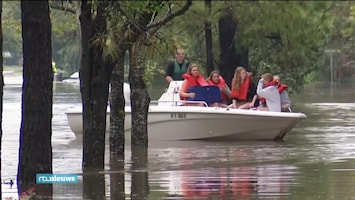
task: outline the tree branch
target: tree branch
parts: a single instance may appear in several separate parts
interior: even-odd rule
[[[148,29],[156,28],[157,27],[159,28],[176,17],[182,15],[189,9],[192,4],[192,0],[187,0],[185,5],[179,10],[177,12],[173,13],[169,12],[171,11],[170,8],[167,14],[167,15],[160,20],[156,22],[148,24],[146,27]]]
[[[119,2],[117,8],[120,13],[124,16],[126,17],[130,24],[134,26],[137,30],[141,32],[145,32],[144,28],[140,26],[140,25],[135,22],[135,20],[130,17],[122,8],[120,3]]]
[[[76,14],[76,9],[72,7],[68,7],[63,5],[58,5],[51,3],[50,6],[51,9],[54,9],[64,11],[69,12],[73,14]]]

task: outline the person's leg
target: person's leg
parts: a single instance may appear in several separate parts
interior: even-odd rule
[[[209,107],[219,107],[221,105],[217,102],[209,104]]]
[[[226,108],[228,107],[228,105],[223,103],[221,103],[220,102],[219,107]]]
[[[252,103],[251,102],[247,102],[243,104],[238,107],[238,109],[249,109],[253,107],[249,105]]]
[[[259,109],[261,111],[269,111],[269,109],[265,106],[260,106]]]

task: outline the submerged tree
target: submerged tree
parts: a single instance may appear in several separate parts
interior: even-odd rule
[[[124,109],[126,104],[124,94],[124,68],[126,57],[132,38],[129,33],[129,24],[116,9],[116,4],[111,4],[111,17],[109,25],[109,30],[111,30],[108,35],[109,38],[112,38],[112,45],[107,52],[110,56],[114,58],[115,64],[112,70],[111,78],[110,82],[111,86],[110,95],[110,137],[109,141],[110,153],[122,155],[124,158],[125,132],[124,128],[125,116],[125,111]]]
[[[187,0],[186,2],[179,10],[172,12],[171,7],[168,3],[168,10],[159,18],[159,14],[164,10],[165,6],[168,1],[162,1],[145,3],[143,9],[138,10],[137,8],[133,9],[136,13],[140,13],[134,21],[130,21],[132,34],[136,39],[130,49],[130,60],[129,81],[131,89],[131,108],[132,116],[131,145],[141,145],[146,146],[148,142],[147,122],[150,99],[147,89],[145,78],[146,62],[147,55],[145,50],[149,46],[155,45],[150,40],[157,32],[164,25],[176,17],[184,14],[192,4],[192,0]],[[123,12],[125,16],[129,16],[127,13]]]
[[[127,199],[125,197],[125,173],[111,173],[110,176],[110,194],[111,200],[123,199]],[[116,154],[110,154],[110,170],[111,172],[115,171],[115,172],[119,171],[123,171],[125,170],[125,166],[124,155]]]
[[[149,176],[147,171],[148,155],[148,149],[147,147],[139,146],[134,146],[136,147],[132,147],[132,158],[131,156],[132,162],[132,170],[134,171],[131,175],[131,199],[134,200],[139,200],[146,199],[148,198],[149,190],[149,185],[148,178]]]
[[[36,174],[41,173],[52,173],[52,148],[51,144],[52,128],[53,78],[53,73],[51,61],[51,27],[48,1],[38,1],[34,2],[28,1],[21,1],[21,14],[22,26],[23,48],[23,76],[22,99],[22,114],[20,136],[19,159],[17,181],[19,194],[32,188],[37,196],[46,196],[46,198],[52,195],[52,185],[36,185]]]
[[[123,85],[124,79],[124,61],[125,55],[124,48],[118,50],[118,57],[117,62],[114,67],[112,71],[111,81],[110,102],[110,140],[109,144],[110,148],[110,153],[119,153],[123,155],[124,153],[125,138],[124,136],[125,132],[124,130],[125,112],[124,110],[125,106],[124,89]]]
[[[110,153],[116,153],[123,154],[125,141],[124,134],[124,128],[125,114],[124,110],[125,102],[123,92],[124,70],[124,66],[126,55],[129,55],[130,65],[130,71],[129,80],[131,88],[132,122],[132,144],[147,144],[147,117],[150,98],[146,87],[146,74],[147,58],[151,56],[150,51],[155,45],[151,40],[159,29],[166,23],[175,17],[183,14],[191,4],[190,0],[186,5],[176,12],[174,12],[170,9],[161,16],[160,12],[166,8],[166,1],[159,1],[155,2],[147,1],[136,2],[138,1],[126,2],[122,1],[116,2],[110,2],[108,9],[106,9],[106,16],[109,16],[108,21],[107,35],[102,36],[107,40],[104,53],[104,57],[112,58],[114,65],[111,77],[110,110]]]
[[[107,1],[99,1],[94,4],[93,2],[83,0],[81,3],[80,22],[81,26],[81,44],[82,52],[81,63],[79,72],[80,78],[80,88],[83,106],[83,169],[85,170],[91,168],[100,169],[104,169],[105,136],[106,118],[110,77],[113,66],[112,60],[104,60],[103,51],[106,41],[105,39],[101,37],[107,29],[106,24],[106,18],[105,11],[107,7]]]

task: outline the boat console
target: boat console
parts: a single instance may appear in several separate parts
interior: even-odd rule
[[[169,86],[166,92],[162,94],[158,101],[158,105],[163,105],[174,106],[181,105],[185,102],[190,102],[188,103],[195,102],[193,103],[201,102],[207,105],[210,103],[219,102],[221,101],[221,97],[220,90],[217,86],[197,86],[190,88],[189,87],[189,92],[193,92],[196,94],[195,98],[188,98],[184,101],[180,100],[179,92],[182,85],[183,81],[174,81],[170,82]]]
[[[167,90],[162,95],[158,100],[158,106],[164,105],[165,106],[178,106],[182,105],[183,102],[180,100],[179,91],[182,85],[183,81],[171,81]]]

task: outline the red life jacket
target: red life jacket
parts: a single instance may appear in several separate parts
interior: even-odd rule
[[[222,76],[219,76],[219,82],[217,84],[212,81],[211,79],[207,80],[207,83],[210,85],[218,86],[220,89],[225,88],[226,88],[226,83]],[[221,99],[224,100],[228,98],[226,94],[222,92],[221,93]]]
[[[187,90],[192,87],[197,86],[207,86],[209,85],[205,79],[202,74],[200,74],[196,77],[192,76],[189,74],[183,74],[182,77],[187,80]],[[182,100],[184,100],[187,98],[180,96],[181,101]],[[186,91],[185,91],[183,92],[188,92]]]
[[[284,84],[280,84],[279,83],[278,88],[280,95],[284,90],[288,89],[288,86]]]
[[[245,80],[240,86],[239,90],[237,90],[235,89],[235,85],[232,85],[231,97],[239,100],[246,101],[247,101],[247,96],[251,80],[251,76],[247,76]]]
[[[275,81],[271,81],[269,82],[264,85],[264,89],[265,88],[269,86],[273,86],[278,85],[278,82]],[[261,104],[266,105],[266,99],[261,97],[259,99]],[[280,90],[279,91],[280,93]]]

